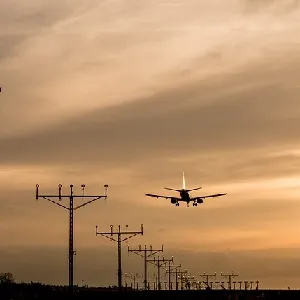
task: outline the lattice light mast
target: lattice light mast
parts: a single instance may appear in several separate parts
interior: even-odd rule
[[[106,200],[107,198],[107,191],[108,185],[104,185],[105,192],[104,195],[94,195],[96,196],[88,195],[84,195],[85,185],[83,184],[81,185],[82,191],[82,195],[76,195],[75,196],[72,183],[70,186],[70,193],[67,195],[62,195],[62,186],[60,183],[58,186],[58,195],[50,195],[52,194],[47,195],[47,194],[43,195],[39,194],[39,186],[37,183],[36,188],[36,200],[42,198],[65,209],[69,210],[69,257],[68,255],[69,261],[69,291],[71,292],[73,291],[74,273],[74,255],[77,253],[74,250],[74,211],[91,203],[102,198]],[[80,198],[83,200],[86,198],[92,199],[81,204],[74,207],[74,198]],[[69,198],[69,207],[59,203],[63,198]],[[58,202],[51,198],[58,198]]]
[[[232,278],[238,277],[239,275],[238,273],[236,274],[233,272],[229,274],[225,274],[221,272],[221,278],[224,277],[222,278],[227,278],[228,280],[228,287],[230,291],[232,288]]]
[[[143,249],[140,244],[138,249],[130,249],[129,244],[128,247],[128,252],[132,252],[143,257],[144,259],[144,289],[146,290],[148,289],[147,270],[147,266],[148,258],[158,253],[159,252],[163,252],[164,249],[163,248],[164,246],[162,245],[161,249],[153,249],[151,244],[148,250],[146,244]],[[143,253],[143,255],[139,254],[142,253]]]
[[[139,231],[121,231],[121,227],[122,226],[118,225],[118,229],[115,233],[113,230],[113,225],[110,225],[111,231],[109,232],[98,232],[98,226],[96,226],[96,236],[99,235],[103,236],[113,241],[117,242],[118,248],[118,273],[117,271],[118,279],[118,288],[120,292],[122,288],[122,266],[121,247],[121,243],[139,234],[143,235],[143,224],[141,224],[141,230]],[[127,237],[122,239],[123,234],[124,235],[130,235]],[[114,235],[116,235],[118,239],[113,238]]]

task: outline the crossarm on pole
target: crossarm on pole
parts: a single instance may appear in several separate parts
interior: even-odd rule
[[[42,198],[57,205],[66,209],[69,210],[69,208],[57,202],[46,197],[42,196]]]
[[[90,200],[82,204],[75,207],[74,210],[78,209],[87,205],[88,204],[89,204],[99,199],[104,198],[105,198],[106,200],[107,196],[99,196],[95,198],[94,196],[93,196],[95,199]],[[84,196],[87,197],[89,196]]]
[[[104,237],[112,241],[116,241],[114,242],[118,241],[112,237],[107,236],[107,235],[111,235],[111,233],[96,233],[99,234]]]
[[[132,233],[132,235],[128,237],[123,239],[122,242],[127,240],[139,234],[140,233]],[[130,235],[130,232],[127,232],[127,235],[129,233]]]

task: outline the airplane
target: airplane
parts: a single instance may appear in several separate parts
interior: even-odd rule
[[[189,207],[189,203],[193,201],[193,206],[197,206],[199,204],[203,203],[203,200],[207,198],[213,198],[223,196],[228,194],[226,193],[213,194],[211,195],[201,196],[191,197],[189,193],[189,192],[201,189],[203,187],[199,187],[191,189],[186,189],[186,185],[184,173],[183,171],[183,182],[182,189],[176,189],[165,187],[166,190],[170,190],[179,192],[180,194],[180,199],[179,197],[169,196],[165,196],[153,194],[148,194],[150,193],[145,194],[146,196],[169,199],[171,200],[171,204],[175,204],[175,206],[179,206],[179,202],[182,201],[187,203],[187,207]]]

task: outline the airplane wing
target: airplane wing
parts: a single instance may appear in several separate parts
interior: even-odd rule
[[[218,193],[220,194],[215,194],[204,196],[202,196],[192,197],[191,200],[196,200],[200,199],[213,198],[223,196],[228,194],[226,193]]]
[[[182,199],[177,197],[169,196],[164,196],[153,194],[144,194],[147,196],[159,198],[172,199],[177,199],[175,200],[181,201]]]

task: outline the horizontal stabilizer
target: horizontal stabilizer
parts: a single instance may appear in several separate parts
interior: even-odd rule
[[[202,187],[198,187],[196,188],[185,190],[188,192],[197,190],[202,189]]]
[[[164,189],[174,191],[180,191],[180,190],[166,187],[164,187]]]

